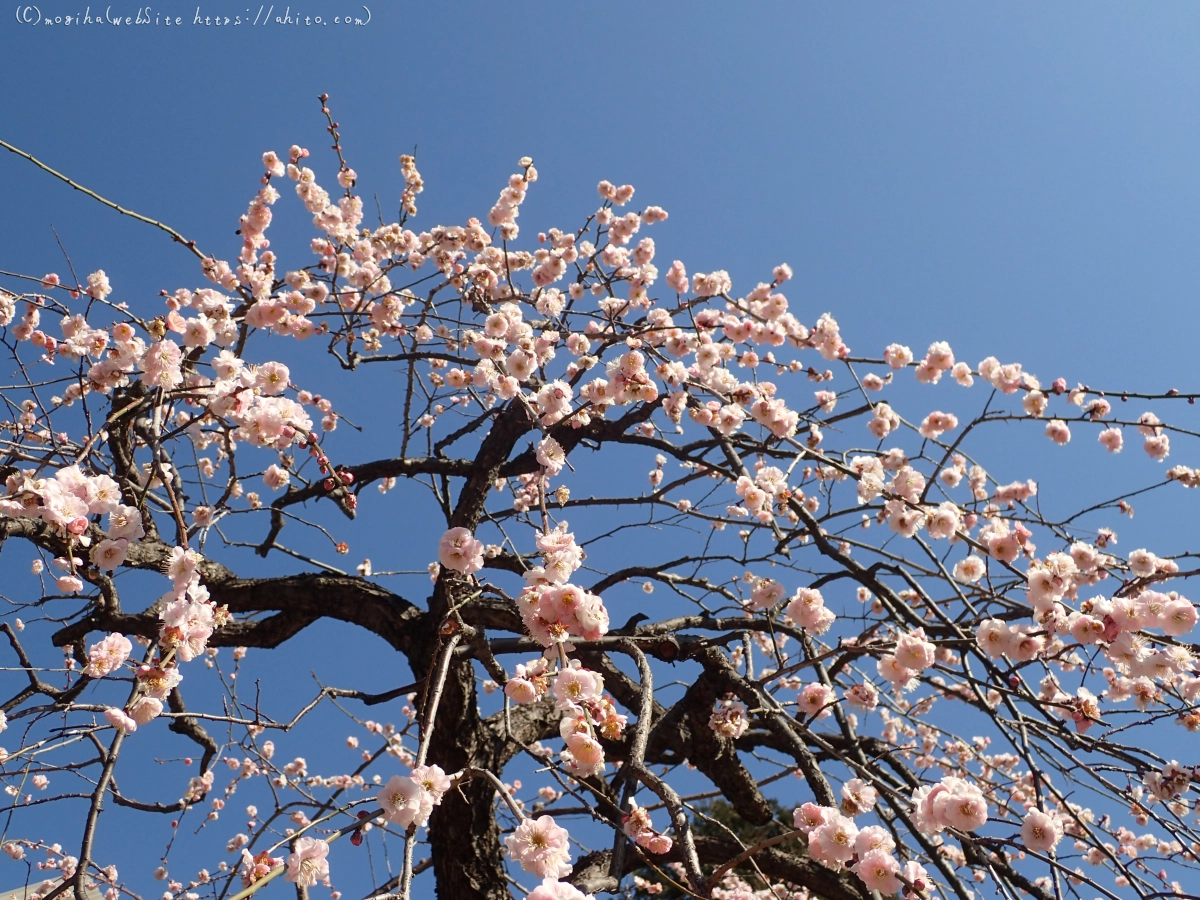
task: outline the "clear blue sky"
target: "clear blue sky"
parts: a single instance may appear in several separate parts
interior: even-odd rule
[[[1018,361],[1047,381],[1057,376],[1107,389],[1159,390],[1196,385],[1200,107],[1200,7],[1185,3],[823,4],[812,3],[372,4],[367,26],[195,26],[196,0],[160,0],[151,10],[184,18],[184,26],[20,25],[23,7],[7,6],[0,16],[0,57],[5,60],[1,137],[124,206],[167,222],[210,252],[232,258],[238,217],[257,186],[263,150],[307,145],[326,184],[335,170],[315,96],[326,91],[363,195],[376,194],[391,217],[401,185],[396,157],[416,146],[426,187],[417,224],[426,227],[485,215],[519,156],[532,155],[541,174],[521,214],[524,228],[575,227],[596,204],[596,181],[633,182],[642,200],[668,208],[671,220],[655,229],[659,260],[683,259],[691,272],[725,267],[743,292],[785,260],[797,271],[788,294],[806,322],[832,310],[855,354],[876,355],[891,340],[910,344],[919,354],[932,340],[949,339],[960,359]],[[50,228],[53,224],[81,274],[103,267],[124,299],[151,304],[159,289],[200,284],[194,260],[166,238],[96,205],[11,154],[0,155],[0,268],[34,274],[67,270]],[[403,681],[385,650],[372,665],[344,630],[332,628],[298,647],[356,653],[342,668],[295,657],[285,670],[303,681],[312,667],[334,682],[366,667],[372,689]],[[356,533],[350,563],[367,556],[390,568],[429,558],[429,549],[376,509],[374,534]],[[273,245],[307,261],[308,217],[288,195],[276,206]],[[1095,446],[1072,446],[1099,475],[1149,484],[1162,473],[1131,445],[1119,473]],[[331,370],[327,393],[377,423],[394,424],[397,412],[370,406]],[[365,15],[348,0],[301,0],[291,15]],[[389,453],[395,431],[372,427],[352,452],[355,461]],[[200,15],[255,16],[257,4],[202,0]],[[41,0],[42,17],[84,14],[87,0]],[[1045,463],[1071,486],[1079,486],[1078,457]],[[1139,511],[1142,545],[1174,538]],[[116,0],[109,15],[136,15],[139,4]],[[145,832],[152,847],[166,838],[162,828]],[[246,560],[245,573],[274,570]],[[74,827],[54,839],[75,841]]]

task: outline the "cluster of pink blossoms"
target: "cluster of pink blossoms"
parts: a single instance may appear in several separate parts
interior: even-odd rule
[[[1176,760],[1170,760],[1160,771],[1147,773],[1142,781],[1155,800],[1166,802],[1177,798],[1187,792],[1193,782],[1200,779],[1200,769],[1195,768],[1191,769],[1181,765]]]
[[[825,605],[824,597],[819,590],[810,588],[800,588],[786,606],[786,614],[795,624],[814,634],[823,634],[830,628],[836,619],[836,615]]]
[[[577,705],[570,705],[560,722],[560,734],[566,746],[559,755],[565,770],[577,777],[588,777],[605,771],[605,752],[597,737],[598,728],[606,726],[611,734],[619,737],[626,717],[618,715],[609,701],[608,708],[602,711],[609,716],[602,716],[600,727],[594,720],[588,707]]]
[[[604,770],[605,755],[597,734],[618,740],[627,720],[618,713],[611,699],[603,692],[603,676],[582,667],[578,661],[564,662],[551,682],[549,659],[543,658],[516,667],[516,673],[504,686],[506,697],[517,703],[534,703],[550,689],[564,715],[559,728],[566,746],[560,755],[565,769],[576,776],[588,776]],[[527,587],[517,600],[523,619],[531,634],[548,648],[561,644],[565,652],[571,649],[570,638],[592,640],[606,633],[609,619],[600,598],[566,582],[582,563],[583,553],[564,522],[556,529],[538,536],[537,545],[543,556],[543,565],[531,568],[526,574]],[[482,567],[483,545],[465,528],[450,529],[440,542],[439,557],[443,565],[467,575]]]
[[[607,633],[609,622],[607,612],[600,598],[574,585],[535,584],[527,587],[517,600],[526,626],[535,639],[548,647],[560,642],[568,642],[572,639],[594,640]]]
[[[445,793],[453,784],[442,768],[436,765],[416,766],[408,776],[393,775],[380,792],[378,798],[387,820],[404,828],[411,826],[424,827],[434,807],[440,804]]]
[[[269,851],[263,851],[256,855],[252,855],[248,850],[242,848],[242,868],[240,873],[242,886],[246,888],[267,876],[271,872],[284,864],[284,859],[279,857],[273,857]]]
[[[954,354],[949,344],[943,341],[930,344],[925,357],[916,366],[916,377],[919,382],[925,384],[935,384],[939,382],[944,372],[950,371],[956,380],[965,386],[970,385],[970,369],[966,364],[956,363]],[[894,369],[901,369],[913,364],[914,356],[909,347],[899,344],[890,344],[884,351],[884,359]]]
[[[560,734],[566,746],[560,755],[564,768],[572,774],[581,777],[596,774],[604,769],[606,756],[597,736],[619,741],[628,717],[617,712],[611,697],[604,693],[602,675],[582,667],[578,660],[571,660],[562,665],[551,682],[549,675],[550,662],[544,657],[516,667],[516,673],[505,686],[505,695],[515,703],[534,703],[550,690],[563,717],[560,722]]]
[[[302,340],[318,332],[309,316],[321,305],[364,316],[374,326],[360,334],[365,353],[380,350],[382,337],[446,340],[448,349],[474,352],[479,362],[431,375],[433,386],[460,392],[429,415],[472,402],[471,389],[527,404],[543,427],[583,427],[615,407],[655,402],[666,385],[662,409],[677,426],[684,418],[729,437],[751,420],[781,440],[795,436],[801,420],[769,380],[740,380],[733,369],[777,365],[771,349],[788,344],[836,360],[849,355],[833,316],[823,314],[811,331],[798,321],[777,289],[792,273],[785,265],[744,298],[734,298],[727,271],[693,275],[692,293],[726,300],[725,309],[689,309],[685,328],[650,300],[647,289],[657,278],[652,238],[632,243],[642,226],[667,217],[655,207],[619,215],[610,208],[630,201],[634,188],[601,182],[597,222],[608,229],[605,248],[552,228],[535,253],[501,251],[480,221],[416,234],[397,225],[361,233],[362,202],[349,194],[335,203],[301,162],[308,152],[293,146],[287,165],[273,152],[262,158],[269,176],[242,218],[239,266],[209,259],[205,270],[224,290],[249,292],[245,324]],[[934,477],[951,490],[967,477],[973,499],[987,504],[976,514],[951,501],[928,505],[926,478],[894,448],[850,461],[862,505],[884,498],[877,518],[898,535],[966,542],[993,562],[1011,567],[1024,557],[1032,624],[989,619],[979,626],[977,644],[987,656],[1024,662],[1061,656],[1069,641],[1100,647],[1107,659],[1108,700],[1132,697],[1141,710],[1161,698],[1159,685],[1175,688],[1194,705],[1200,690],[1189,651],[1176,645],[1147,646],[1142,632],[1157,628],[1170,638],[1188,634],[1197,623],[1197,607],[1181,595],[1150,590],[1149,583],[1179,570],[1143,549],[1129,555],[1128,572],[1141,582],[1126,596],[1078,601],[1078,591],[1125,566],[1083,544],[1038,559],[1029,528],[1000,514],[1037,494],[1032,480],[988,488],[989,475],[957,454]],[[227,348],[210,358],[215,379],[199,375],[184,362],[191,351],[232,346],[238,334],[237,303],[211,289],[168,296],[165,323],[148,344],[126,323],[94,330],[80,316],[64,317],[62,341],[40,332],[40,309],[31,302],[12,334],[54,356],[93,360],[85,387],[69,386],[66,405],[88,390],[108,393],[134,376],[162,391],[187,390],[199,406],[233,424],[235,439],[283,452],[313,429],[304,406],[316,406],[328,431],[337,422],[329,406],[304,392],[289,400],[290,372],[279,362],[250,367]],[[562,711],[563,765],[575,776],[599,772],[605,761],[597,736],[618,737],[626,721],[603,693],[602,676],[564,659],[571,638],[593,640],[608,631],[602,599],[568,583],[584,555],[564,526],[537,539],[545,563],[529,571],[519,605],[527,628],[545,647],[560,650],[557,672],[546,657],[517,668],[504,691],[513,702],[533,702],[551,691]],[[10,481],[0,514],[39,518],[89,547],[92,515],[109,514],[109,528],[92,552],[92,562],[106,571],[119,567],[142,530],[138,510],[120,506],[115,482],[68,467],[48,479]],[[926,889],[926,872],[914,861],[900,867],[891,838],[881,827],[857,828],[852,819],[874,807],[874,792],[856,779],[844,788],[841,810],[808,804],[796,813],[814,859],[835,868],[848,865],[873,890],[912,897]],[[427,260],[494,303],[478,332],[408,326],[400,317],[416,298],[393,289],[385,271],[394,258],[417,270]],[[199,656],[222,619],[196,574],[199,555],[177,547],[168,565],[176,589],[163,598],[161,646],[181,662]],[[278,193],[268,180],[286,176],[327,238],[312,242],[322,272],[340,279],[334,292],[304,269],[283,276],[288,290],[272,295],[277,278],[265,234]],[[528,300],[542,317],[557,318],[587,290],[582,283],[555,289],[575,261],[606,265],[629,286],[629,300],[607,294],[597,302],[605,318],[567,335],[526,321],[520,305],[511,301],[510,273],[528,271],[536,289]],[[574,900],[581,892],[556,880],[570,870],[566,832],[545,815],[508,838],[509,852],[524,868],[546,878],[533,900]],[[970,781],[949,776],[913,795],[917,826],[928,833],[979,828],[987,821],[987,799]],[[795,501],[815,515],[821,499],[790,487],[783,473],[759,460],[755,477],[740,476],[728,516],[771,523]],[[451,783],[437,765],[392,778],[379,797],[390,822],[423,826]],[[921,627],[895,635],[895,649],[877,660],[878,675],[899,690],[943,657]],[[128,732],[156,715],[179,674],[170,660],[138,668],[138,695],[128,710],[106,710],[109,723]],[[1024,391],[1022,409],[1041,418],[1066,382],[1046,390],[1020,366],[989,357],[978,364],[978,376],[1006,395]],[[914,365],[919,383],[936,384],[947,371],[962,386],[971,386],[974,374],[940,341],[918,363],[910,348],[894,343],[883,354],[893,371]],[[567,462],[562,445],[546,433],[534,450],[542,472],[525,477],[515,509],[534,507]],[[518,209],[538,174],[526,158],[487,218],[506,240],[516,238]],[[466,528],[448,530],[438,547],[441,566],[467,576],[481,571],[486,549]],[[288,879],[310,887],[328,877],[327,844],[301,837],[288,860]],[[1039,695],[1085,730],[1099,717],[1099,701],[1083,687],[1072,698],[1047,674]],[[836,619],[817,589],[801,589],[786,605],[786,615],[813,635],[824,634]],[[1030,850],[1048,852],[1065,833],[1061,817],[1028,805],[1020,836]],[[113,633],[91,648],[85,673],[99,679],[123,666],[133,646],[127,638]],[[623,315],[645,313],[646,330],[588,383],[576,377],[598,365]],[[1190,785],[1191,771],[1174,763],[1144,777],[1152,798],[1174,800]],[[627,834],[656,853],[671,845],[636,805],[624,825]],[[725,737],[739,738],[748,725],[743,704],[728,702],[711,715],[710,726]],[[1170,454],[1170,442],[1153,413],[1137,421],[1147,455],[1160,462]],[[746,605],[751,614],[772,610],[785,596],[779,581],[756,578]],[[824,684],[802,688],[797,706],[812,716],[826,715],[836,695]],[[881,441],[904,424],[887,403],[874,403],[867,429]],[[916,431],[930,442],[959,427],[955,415],[934,410]],[[1112,404],[1079,388],[1068,396],[1094,423],[1110,415]],[[952,568],[956,580],[975,585],[989,572],[984,558],[971,553]],[[846,700],[858,709],[874,710],[879,693],[869,682],[846,690]],[[79,560],[67,554],[59,590],[80,591]],[[408,212],[422,183],[411,157],[403,157]],[[574,358],[559,381],[541,375],[563,345]],[[103,302],[113,290],[103,270],[88,277],[87,295]],[[675,260],[665,280],[679,295],[689,292],[687,271]],[[1050,419],[1045,434],[1061,445],[1072,439],[1066,420]],[[288,469],[272,464],[263,479],[277,490],[290,481]],[[1102,446],[1120,452],[1123,432],[1115,425],[1100,432]],[[1195,471],[1177,466],[1167,476],[1189,487],[1200,483]],[[834,391],[817,391],[817,409],[831,414],[839,399]],[[12,299],[0,293],[0,326],[17,315]],[[278,860],[249,858],[252,883]],[[821,482],[843,480],[847,466],[818,468]],[[815,460],[822,436],[815,422],[806,443]],[[19,426],[37,434],[35,410],[26,408]],[[874,392],[892,381],[865,375],[862,387]],[[348,192],[356,173],[344,166],[337,179]],[[147,472],[148,485],[169,472]]]
[[[930,885],[927,873],[919,863],[911,860],[902,865],[894,856],[896,845],[890,833],[882,826],[867,826],[860,828],[853,822],[853,815],[867,811],[862,800],[842,804],[849,814],[844,815],[840,809],[807,803],[794,811],[794,826],[807,835],[809,855],[819,863],[835,870],[848,866],[869,889],[885,895],[900,895],[907,900],[917,900],[924,895]]]
[[[1187,648],[1175,644],[1151,645],[1144,636],[1149,630],[1159,630],[1170,639],[1190,634],[1200,618],[1196,605],[1175,591],[1164,593],[1148,589],[1127,596],[1093,597],[1072,606],[1080,590],[1099,582],[1116,561],[1091,546],[1076,541],[1067,552],[1052,552],[1043,559],[1032,558],[1028,569],[1026,598],[1031,608],[1033,623],[1013,624],[995,618],[982,621],[976,629],[976,643],[989,658],[1007,657],[1021,663],[1061,651],[1068,640],[1080,646],[1097,646],[1112,665],[1104,673],[1109,682],[1108,699],[1117,702],[1130,697],[1142,711],[1161,698],[1156,681],[1176,688],[1185,699],[1200,697],[1200,677],[1196,677],[1194,660]],[[1073,696],[1063,691],[1055,678],[1043,682],[1043,697],[1070,718],[1082,732],[1099,719],[1099,706],[1094,696],[1082,687]],[[1146,549],[1137,549],[1128,555],[1128,569],[1136,579],[1171,575],[1179,569],[1173,560],[1162,560]],[[999,544],[1018,532],[993,533],[991,537],[996,553],[1002,552]],[[1180,722],[1190,728],[1200,728],[1200,717],[1190,718],[1185,712]]]
[[[474,537],[468,528],[456,527],[447,531],[440,540],[438,550],[438,559],[442,566],[465,575],[473,574],[483,569],[484,559],[484,545]]]
[[[631,810],[622,820],[624,833],[635,840],[638,845],[656,854],[664,854],[670,851],[673,843],[669,837],[653,828],[649,813],[644,809],[638,807],[635,801],[631,801]]]
[[[731,701],[720,702],[717,708],[710,716],[709,727],[716,733],[732,740],[739,738],[745,733],[749,726],[746,706],[741,701]]]
[[[31,478],[28,474],[16,473],[6,478],[6,494],[0,501],[0,516],[39,519],[65,535],[74,547],[87,548],[92,544],[92,524],[89,517],[107,515],[108,528],[92,550],[91,559],[98,568],[109,571],[116,569],[125,559],[131,545],[144,536],[141,513],[135,508],[123,505],[119,487],[113,479],[103,474],[88,476],[76,465],[58,469],[52,478]],[[58,589],[69,594],[83,590],[83,582],[76,573],[84,560],[72,556],[55,559],[55,565],[65,573],[57,578]]]
[[[526,586],[517,601],[524,624],[534,638],[548,648],[572,639],[593,640],[606,634],[609,624],[608,614],[601,598],[569,583],[570,576],[582,565],[584,554],[564,522],[556,529],[538,536],[537,545],[543,556],[543,564],[529,569],[525,574]]]
[[[936,646],[927,639],[923,628],[919,627],[909,632],[900,634],[896,640],[896,647],[893,653],[881,655],[877,663],[877,672],[895,688],[902,689],[911,685],[918,674],[933,665],[936,660]]]
[[[162,624],[159,638],[160,646],[165,651],[173,650],[180,661],[188,662],[204,653],[208,640],[215,629],[229,620],[229,613],[223,608],[219,608],[211,601],[208,589],[201,584],[198,567],[203,558],[198,552],[177,547],[172,550],[167,562],[166,573],[174,581],[174,588],[160,599],[163,606],[160,616]]]
[[[550,661],[543,656],[535,660],[515,666],[515,674],[508,679],[503,692],[514,702],[522,704],[537,702],[549,689],[549,677]]]
[[[85,674],[92,678],[102,678],[122,666],[132,652],[132,644],[128,638],[119,633],[113,633],[90,647],[88,653],[88,663],[83,670]]]
[[[776,509],[785,510],[788,501],[794,497],[799,500],[803,500],[802,492],[798,494],[789,488],[785,474],[777,467],[764,465],[758,468],[753,479],[744,475],[739,477],[735,486],[736,494],[741,500],[740,507],[730,507],[726,510],[731,516],[751,516],[761,522],[773,521]]]
[[[103,713],[111,726],[128,733],[161,715],[168,693],[183,680],[175,662],[188,662],[202,655],[214,630],[229,620],[228,611],[210,601],[208,589],[201,585],[197,569],[202,557],[194,551],[176,547],[168,557],[166,573],[173,581],[175,587],[161,598],[159,645],[161,660],[151,665],[138,666],[136,673],[137,690],[126,708],[110,708]],[[132,643],[123,635],[114,632],[90,647],[84,673],[94,678],[102,678],[124,665],[132,649]]]
[[[87,371],[86,387],[70,386],[61,401],[68,405],[88,390],[106,394],[128,383],[135,371],[146,385],[170,391],[184,386],[199,395],[198,402],[217,414],[232,420],[239,428],[238,437],[261,446],[285,447],[313,426],[302,405],[278,396],[289,386],[286,366],[269,362],[259,367],[249,366],[229,349],[223,349],[210,361],[217,378],[211,379],[193,370],[184,373],[184,356],[213,346],[229,348],[238,340],[238,322],[232,316],[236,306],[230,299],[211,289],[181,290],[165,298],[169,311],[165,319],[166,331],[179,336],[180,343],[160,333],[157,340],[148,344],[128,322],[117,322],[107,330],[91,328],[80,314],[62,318],[63,340],[55,343],[58,354],[76,358],[99,358]],[[263,328],[278,321],[260,321],[265,303],[251,306],[246,322]],[[328,416],[322,425],[329,431],[333,423]],[[188,308],[194,315],[186,318],[179,310]]]
[[[986,799],[978,786],[964,779],[946,775],[938,785],[919,787],[913,794],[914,815],[913,820],[919,830],[929,834],[939,833],[948,827],[968,832],[981,828],[988,820],[988,805]]]

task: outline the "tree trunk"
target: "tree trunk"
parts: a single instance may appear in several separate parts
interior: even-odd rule
[[[499,827],[493,810],[496,792],[489,780],[478,778],[465,781],[459,789],[448,792],[430,818],[429,839],[437,885],[437,897],[443,900],[512,900],[505,880]],[[430,744],[429,759],[451,773],[469,765],[490,768],[495,755],[490,733],[482,721],[477,707],[473,667],[468,660],[453,665],[448,673]]]

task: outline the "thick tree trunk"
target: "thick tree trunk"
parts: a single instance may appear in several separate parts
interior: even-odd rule
[[[495,790],[489,780],[478,778],[464,782],[459,789],[448,792],[430,818],[429,839],[437,885],[437,897],[443,900],[511,900],[504,873],[499,827],[494,812]],[[469,765],[490,768],[495,755],[492,739],[478,712],[472,664],[465,660],[452,666],[447,677],[430,744],[429,759],[451,773]]]

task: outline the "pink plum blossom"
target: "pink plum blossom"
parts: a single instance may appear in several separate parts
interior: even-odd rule
[[[92,551],[92,559],[98,568],[108,571],[113,571],[125,560],[128,549],[128,541],[122,538],[116,539],[107,539],[98,543]]]
[[[329,866],[327,858],[329,846],[325,841],[305,836],[297,839],[293,850],[287,858],[285,880],[304,887],[311,887],[329,879]]]
[[[1029,811],[1023,821],[1020,831],[1021,838],[1027,849],[1038,853],[1047,853],[1054,849],[1064,833],[1064,825],[1058,816],[1047,813],[1035,808]]]
[[[99,642],[90,647],[88,653],[89,661],[83,672],[93,678],[100,678],[116,670],[122,665],[132,652],[132,644],[129,639],[119,633],[112,633]]]
[[[876,891],[885,896],[895,895],[900,892],[901,882],[897,876],[900,871],[900,864],[890,852],[879,849],[870,851],[860,857],[853,869],[869,890]]]
[[[110,707],[104,711],[104,715],[109,724],[120,731],[131,733],[137,731],[137,722],[126,714],[120,709]]]
[[[545,878],[541,885],[537,886],[527,895],[526,900],[594,900],[594,894],[585,894],[571,884],[551,878]]]
[[[484,545],[473,537],[469,529],[457,527],[447,531],[441,539],[438,550],[439,562],[444,566],[466,576],[482,570]]]
[[[570,854],[567,831],[556,824],[551,816],[543,815],[535,819],[523,819],[514,832],[505,839],[508,855],[525,870],[545,879],[566,877],[571,871]]]

